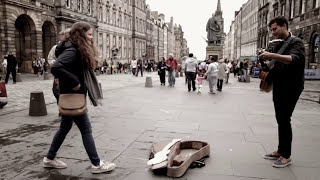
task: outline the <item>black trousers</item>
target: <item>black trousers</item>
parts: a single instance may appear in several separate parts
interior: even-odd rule
[[[275,111],[276,118],[278,126],[278,138],[279,142],[277,151],[282,157],[287,158],[285,159],[290,158],[291,154],[292,142],[292,136],[291,117],[302,90],[296,90],[292,92],[281,92],[273,91],[273,99]]]
[[[192,85],[192,89],[195,90],[196,90],[195,83],[196,73],[194,72],[186,72],[186,76],[188,81],[188,90],[191,90],[191,83]]]
[[[218,90],[222,90],[223,83],[223,79],[218,79],[217,82],[217,88]]]
[[[7,68],[6,78],[5,79],[5,83],[7,84],[10,76],[10,72],[12,74],[13,82],[16,82],[16,69],[14,68]]]
[[[165,84],[165,73],[166,75],[165,70],[164,72],[160,72],[160,76],[159,74],[160,78],[160,82],[163,84]]]

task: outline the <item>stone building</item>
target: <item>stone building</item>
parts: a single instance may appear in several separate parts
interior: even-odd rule
[[[263,0],[259,0],[259,17],[258,48],[267,46],[269,41],[273,39],[272,34],[268,32],[268,27],[267,25],[271,18],[281,15],[285,16],[289,22],[289,30],[296,36],[300,37],[303,41],[306,51],[306,68],[310,68],[313,66],[320,68],[319,47],[320,23],[320,0]]]
[[[54,3],[48,1],[45,3],[38,0],[7,0],[0,2],[0,19],[1,23],[0,28],[0,58],[8,51],[12,51],[17,57],[18,63],[21,71],[27,72],[31,72],[32,68],[32,58],[40,56],[42,57],[47,55],[51,47],[56,44],[57,25],[61,19],[56,18],[56,13]]]
[[[17,56],[20,72],[32,72],[32,60],[36,57],[42,57],[47,58],[48,53],[53,45],[57,44],[58,40],[57,34],[62,30],[69,28],[76,22],[87,22],[92,25],[94,33],[94,41],[99,53],[99,57],[109,63],[128,62],[133,58],[152,59],[158,61],[159,57],[168,54],[168,50],[173,48],[172,43],[169,43],[173,36],[173,26],[167,26],[168,29],[164,31],[164,14],[162,20],[158,16],[154,19],[151,9],[146,4],[145,0],[45,0],[2,0],[0,3],[0,58],[10,50]],[[117,49],[118,52],[114,58],[112,51]]]
[[[248,59],[252,61],[256,61],[257,59],[257,47],[258,17],[258,1],[256,0],[249,0],[244,4],[242,5],[241,22],[242,26],[241,27],[241,46],[240,57],[243,59]]]
[[[179,61],[183,56],[183,41],[184,31],[183,33],[182,28],[180,24],[179,26],[175,24],[174,30],[175,40],[175,50],[174,57]]]

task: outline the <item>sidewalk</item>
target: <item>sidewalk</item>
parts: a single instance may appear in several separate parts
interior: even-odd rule
[[[12,98],[12,102],[19,110],[14,113],[0,111],[0,132],[1,157],[0,164],[0,179],[126,179],[130,180],[153,179],[172,179],[165,176],[154,175],[148,168],[147,163],[152,143],[175,138],[180,138],[184,140],[201,140],[209,142],[211,147],[211,156],[206,161],[206,166],[199,169],[189,169],[182,179],[261,180],[317,180],[320,174],[320,157],[318,153],[320,146],[320,135],[319,104],[309,100],[299,100],[292,119],[294,137],[293,144],[293,164],[287,168],[277,169],[272,167],[273,161],[264,160],[262,156],[266,153],[275,150],[277,145],[277,125],[275,120],[271,93],[264,93],[258,90],[259,79],[251,79],[252,83],[239,83],[232,76],[229,84],[224,84],[223,92],[212,95],[207,93],[208,89],[206,81],[201,95],[187,90],[183,78],[177,78],[176,86],[172,88],[160,86],[158,76],[154,74],[145,74],[145,76],[152,76],[154,88],[144,88],[145,77],[134,77],[130,75],[102,75],[98,77],[103,86],[104,98],[104,106],[96,108],[89,106],[89,113],[92,123],[94,139],[101,159],[112,161],[118,165],[115,171],[108,174],[92,175],[88,170],[90,163],[82,144],[81,135],[76,125],[72,128],[57,155],[68,164],[68,169],[58,170],[51,170],[42,168],[42,158],[46,155],[52,139],[60,123],[54,97],[51,92],[52,80],[30,81],[8,85],[9,94],[17,98]],[[36,89],[44,91],[47,107],[48,115],[43,117],[28,117],[29,92]],[[318,91],[320,83],[315,81],[307,82],[305,90]],[[8,108],[15,108],[8,105]]]

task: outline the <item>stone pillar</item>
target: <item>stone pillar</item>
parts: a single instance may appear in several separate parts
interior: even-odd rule
[[[150,77],[146,77],[145,87],[153,87],[152,82],[152,78]]]
[[[45,102],[44,95],[42,91],[34,91],[30,93],[30,97],[29,112],[29,116],[43,116],[47,115],[47,111]]]
[[[21,75],[21,73],[16,73],[16,82],[22,82]]]

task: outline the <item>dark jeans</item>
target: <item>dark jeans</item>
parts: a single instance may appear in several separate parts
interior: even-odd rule
[[[59,86],[55,81],[55,80],[54,78],[53,84],[52,91],[56,99],[58,105],[60,92]]]
[[[16,81],[16,69],[14,68],[7,68],[6,79],[5,77],[5,82],[7,85],[10,75],[11,72],[13,80],[14,84]]]
[[[283,157],[287,159],[291,156],[292,138],[291,117],[302,90],[301,91],[297,91],[282,93],[274,91],[273,92],[273,99],[275,111],[276,118],[278,125],[278,137],[279,143],[277,152]]]
[[[191,90],[191,83],[192,85],[193,90],[196,90],[195,83],[196,73],[194,72],[186,72],[186,74],[188,82],[188,90]]]
[[[218,90],[222,90],[223,83],[223,79],[218,79],[217,82],[217,88]]]
[[[95,166],[99,165],[100,161],[99,157],[97,153],[94,140],[92,134],[92,130],[90,121],[86,112],[84,115],[70,117],[72,116],[66,116],[62,115],[61,123],[59,129],[56,133],[54,137],[49,151],[47,155],[47,158],[52,160],[55,158],[56,154],[63,142],[66,136],[71,128],[73,124],[74,121],[76,125],[77,125],[81,133],[84,146],[91,162]]]

